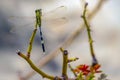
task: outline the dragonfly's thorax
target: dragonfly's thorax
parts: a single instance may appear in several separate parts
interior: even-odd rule
[[[35,11],[36,15],[36,23],[40,28],[41,24],[41,18],[42,14],[41,9],[38,9]]]

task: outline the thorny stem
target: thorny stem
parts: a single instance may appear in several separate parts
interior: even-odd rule
[[[68,76],[67,78],[67,71],[68,59],[68,51],[63,49],[64,48],[60,48],[60,49],[63,54],[63,60],[62,73],[62,77],[66,80],[67,80]]]
[[[84,9],[82,17],[84,21],[84,23],[86,26],[88,36],[90,49],[91,54],[93,61],[92,65],[94,66],[94,65],[98,63],[98,62],[95,56],[93,45],[93,40],[91,34],[90,26],[87,21],[86,15],[87,7],[88,3],[86,3],[84,7]]]

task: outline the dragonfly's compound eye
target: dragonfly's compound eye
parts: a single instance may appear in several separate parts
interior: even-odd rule
[[[35,13],[39,13],[40,14],[41,13],[41,9],[37,9],[36,11],[35,9]]]
[[[35,10],[35,12],[36,14],[38,10]]]

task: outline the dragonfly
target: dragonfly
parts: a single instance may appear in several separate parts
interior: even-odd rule
[[[40,36],[42,48],[43,52],[45,52],[44,40],[42,35],[41,24],[41,19],[42,13],[41,9],[37,9],[36,11],[35,9],[36,17],[36,22],[35,27],[37,28],[38,25],[40,32]]]
[[[67,10],[66,6],[60,6],[56,8],[47,12],[46,13],[44,9],[42,9],[42,14],[41,18],[42,22],[42,26],[43,26],[48,29],[54,33],[60,34],[58,33],[62,31],[65,29],[64,25],[68,22],[67,15],[66,17]],[[8,18],[9,22],[13,24],[13,29],[12,27],[11,32],[14,32],[12,33],[16,32],[16,29],[21,29],[21,28],[25,30],[25,28],[29,29],[32,29],[30,27],[33,27],[33,25],[36,21],[36,17],[34,16],[8,16]],[[24,22],[20,22],[23,21],[24,20]],[[24,28],[22,28],[23,26]],[[18,27],[15,27],[16,26]],[[29,25],[29,28],[28,27]]]
[[[61,6],[57,8],[45,14],[42,13],[42,11],[44,10],[40,9],[35,10],[35,15],[37,16],[33,17],[28,17],[22,16],[24,17],[15,16],[11,16],[11,18],[17,20],[15,19],[20,19],[21,17],[21,19],[25,18],[29,19],[27,18],[32,18],[33,19],[34,17],[35,21],[35,28],[31,37],[30,39],[30,43],[33,42],[33,38],[34,38],[36,33],[35,29],[37,29],[39,26],[40,37],[42,49],[43,53],[45,53],[46,49],[45,50],[45,45],[42,31],[41,27],[42,25],[40,24],[45,23],[47,23],[48,27],[52,24],[54,24],[52,26],[54,27],[50,28],[54,30],[53,31],[57,29],[61,29],[59,27],[63,25],[68,22],[68,21],[65,16],[62,15],[62,13],[66,11],[66,7],[65,6]],[[27,53],[28,51],[28,55],[29,57],[32,47],[32,45],[30,44],[29,44],[28,49]],[[59,26],[57,28],[53,26]],[[28,23],[26,26],[29,25]]]

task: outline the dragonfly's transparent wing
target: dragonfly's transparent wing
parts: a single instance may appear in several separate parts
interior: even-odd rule
[[[67,22],[66,18],[62,17],[63,18],[60,18],[49,21],[46,23],[44,24],[47,24],[46,27],[49,28],[54,32],[60,32],[64,30],[65,30],[65,25]]]
[[[46,13],[43,12],[42,18],[48,20],[58,18],[65,16],[65,13],[67,9],[65,6],[62,6],[58,7],[53,10]],[[43,11],[44,11],[44,10],[43,9]]]
[[[19,33],[21,31],[25,32],[31,30],[33,30],[35,22],[35,18],[33,17],[29,18],[27,17],[28,18],[25,17],[20,16],[22,17],[19,16],[15,16],[15,18],[13,15],[11,18],[10,16],[8,20],[10,23],[12,28],[11,28],[10,32],[13,33]]]
[[[59,32],[60,31],[61,32],[62,30],[64,30],[65,27],[64,27],[66,23],[68,22],[68,20],[66,16],[66,13],[65,13],[67,9],[65,6],[61,6],[47,13],[43,13],[43,15],[42,15],[43,26],[45,24],[45,27],[47,27],[50,28],[52,31]],[[63,28],[64,27],[64,28]]]
[[[59,7],[58,7],[55,9],[49,12],[45,13],[43,9],[42,12],[42,27],[46,27],[51,29],[52,31],[59,32],[56,30],[64,30],[63,27],[68,21],[66,17],[66,14],[65,13],[67,9],[65,6],[61,6]],[[15,25],[17,27],[23,28],[27,27],[31,28],[31,27],[35,28],[33,27],[35,23],[35,16],[30,16],[32,17],[28,16],[11,16],[9,19],[9,21]]]
[[[28,25],[33,24],[34,21],[35,23],[35,17],[31,16],[32,17],[28,16],[11,16],[8,18],[9,19],[7,20],[15,25],[20,26],[22,27],[23,25],[24,27]]]

